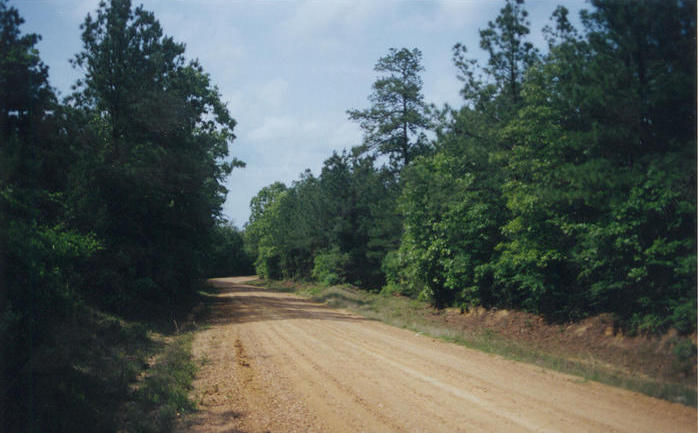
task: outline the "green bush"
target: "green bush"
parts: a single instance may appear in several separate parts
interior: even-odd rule
[[[682,339],[674,346],[673,350],[674,358],[672,362],[672,368],[676,371],[689,376],[696,365],[696,359],[697,349],[695,344],[689,339]]]
[[[339,252],[339,248],[335,247],[330,250],[321,252],[314,257],[314,266],[311,274],[314,279],[326,285],[334,285],[346,282],[346,275],[345,271],[350,259],[348,254]]]
[[[407,262],[406,258],[402,250],[394,250],[387,253],[382,262],[381,269],[385,276],[387,283],[383,288],[381,292],[385,294],[391,294],[395,293],[413,298],[417,296],[421,290],[417,273],[414,266],[410,266]]]

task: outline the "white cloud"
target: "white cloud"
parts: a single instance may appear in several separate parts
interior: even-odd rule
[[[261,126],[257,127],[247,134],[247,139],[256,142],[261,142],[278,141],[286,139],[290,136],[297,135],[300,130],[298,122],[289,116],[282,116],[278,117],[269,117],[264,120]]]
[[[257,93],[259,100],[269,108],[277,108],[281,107],[285,100],[288,89],[288,82],[281,78],[275,78],[261,86]]]
[[[486,25],[486,21],[481,18],[488,15],[488,11],[492,11],[501,7],[499,2],[479,0],[441,0],[436,2],[428,2],[422,3],[423,7],[406,9],[409,13],[405,13],[400,20],[394,23],[400,33],[411,31],[443,32],[449,30],[463,28],[471,28],[475,30]]]
[[[332,129],[328,138],[328,145],[334,150],[349,149],[360,144],[362,139],[361,136],[362,135],[358,125],[354,122],[347,120],[343,120],[337,127]]]
[[[294,38],[317,38],[324,35],[335,34],[339,32],[356,32],[372,21],[378,19],[394,7],[393,2],[364,0],[352,1],[339,0],[329,1],[305,0],[299,4],[292,16],[281,25],[284,32]]]

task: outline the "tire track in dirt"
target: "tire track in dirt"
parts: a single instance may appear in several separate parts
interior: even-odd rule
[[[194,395],[201,396],[201,411],[179,425],[177,431],[216,432],[426,432],[531,432],[696,432],[696,409],[591,382],[583,383],[577,378],[439,341],[372,321],[288,294],[271,292],[245,285],[242,278],[212,280],[221,292],[212,298],[211,327],[198,333],[194,342],[194,355],[208,359],[196,381]]]
[[[278,325],[279,321],[274,319],[284,319],[273,311],[264,309],[263,315],[271,319],[267,328],[273,335],[272,340],[287,357],[289,362],[305,373],[302,380],[298,381],[299,386],[311,381],[322,396],[324,401],[319,401],[331,415],[326,417],[330,422],[340,416],[341,424],[331,426],[331,431],[404,431],[405,420],[387,416],[381,412],[382,405],[380,398],[370,398],[371,391],[376,391],[372,377],[363,373],[362,369],[353,369],[351,373],[352,381],[340,380],[332,374],[333,366],[342,364],[346,366],[348,360],[336,357],[342,350],[335,350],[317,359],[307,354],[317,353],[317,347],[313,343],[318,341],[292,324],[300,319],[283,321],[283,326]],[[346,420],[346,415],[342,418],[342,413],[352,413],[351,420]],[[435,412],[428,417],[432,420],[440,418]],[[293,340],[288,340],[289,331],[293,331]],[[343,396],[342,401],[336,401],[335,396]],[[313,393],[305,393],[310,399]],[[455,427],[448,431],[459,431]]]
[[[465,374],[458,378],[461,383],[468,383],[467,390],[453,386],[448,383],[455,379],[455,371],[450,365],[428,363],[406,357],[403,351],[393,348],[400,356],[389,356],[384,348],[367,343],[369,340],[353,338],[345,333],[337,333],[337,337],[342,339],[346,345],[367,357],[371,357],[384,364],[388,365],[409,376],[422,385],[422,389],[435,388],[431,393],[431,399],[446,399],[454,397],[461,399],[465,403],[476,406],[478,411],[484,411],[492,418],[499,418],[510,421],[514,425],[527,431],[552,432],[558,431],[546,429],[543,425],[538,425],[533,423],[502,405],[488,399],[487,394],[498,391],[506,394],[506,388],[498,387],[477,377]],[[427,375],[420,372],[420,370],[431,372],[440,371],[448,377],[444,379],[438,379],[431,374]],[[528,399],[527,404],[543,402]],[[548,408],[547,412],[552,416],[554,411]],[[327,333],[333,333],[330,327]]]
[[[400,401],[401,409],[404,413],[400,416],[414,418],[414,413],[419,415],[412,422],[417,423],[421,420],[428,420],[428,427],[440,426],[445,431],[465,431],[462,425],[458,425],[458,421],[465,422],[473,422],[474,417],[448,410],[450,405],[443,405],[443,398],[450,398],[442,392],[448,386],[428,376],[423,375],[395,360],[383,357],[376,352],[368,351],[346,338],[342,338],[343,346],[333,350],[337,353],[346,356],[348,362],[361,362],[371,366],[371,375],[362,374],[367,380],[359,381],[354,373],[351,377],[353,382],[358,382],[358,387],[363,386],[367,388],[375,384],[375,376],[380,377],[390,386],[399,385],[401,389],[397,389],[394,393],[387,395],[386,399],[396,396],[411,395],[413,399]],[[480,411],[485,410],[491,419],[499,418],[500,424],[506,424],[507,420],[512,421],[511,431],[517,423],[510,419],[506,415],[486,409],[486,405],[476,397],[469,394],[460,393],[459,397],[468,403],[477,405]],[[291,324],[285,325],[291,328],[295,328],[297,335],[305,334],[303,323],[296,326]],[[305,338],[315,341],[315,347],[327,346],[325,342],[306,334]],[[524,426],[524,431],[536,431],[536,428],[528,428],[524,425],[518,425],[518,431]],[[411,381],[404,381],[404,373],[417,380]],[[449,417],[441,416],[444,411],[449,411]],[[371,362],[377,360],[381,362]]]
[[[463,414],[434,403],[435,399],[445,397],[434,392],[425,393],[423,389],[413,386],[414,382],[405,382],[399,374],[399,370],[391,369],[381,364],[372,364],[370,370],[372,374],[366,374],[366,368],[354,369],[348,374],[344,371],[344,377],[351,377],[350,381],[339,382],[336,377],[328,374],[332,366],[353,364],[360,365],[369,359],[360,351],[348,352],[344,346],[335,347],[331,353],[325,353],[321,358],[326,367],[308,357],[303,353],[317,353],[319,347],[327,346],[305,331],[306,325],[309,329],[312,321],[300,319],[284,321],[283,331],[293,331],[293,341],[289,341],[283,332],[279,332],[278,321],[269,321],[269,328],[275,331],[274,341],[283,343],[284,350],[296,353],[312,366],[306,372],[323,376],[325,381],[333,383],[339,388],[337,395],[353,396],[353,400],[361,406],[359,413],[353,412],[355,418],[363,420],[372,418],[383,422],[381,426],[367,431],[433,431],[434,426],[440,426],[442,431],[456,432],[465,430],[463,423],[458,424],[459,418],[463,418]],[[413,395],[412,401],[402,400],[398,402],[401,407],[400,417],[381,414],[380,409],[387,405],[387,401],[403,395]],[[386,385],[375,388],[375,375],[382,377]],[[460,419],[472,426],[467,430],[472,431],[473,418]],[[271,318],[281,318],[281,316],[271,313],[265,315]],[[316,334],[322,336],[327,330],[322,329]],[[342,407],[340,412],[346,412],[347,407]],[[300,321],[304,322],[299,326],[294,325]],[[356,431],[365,431],[357,426]],[[379,395],[375,395],[377,391],[382,391]],[[344,428],[340,431],[352,431]],[[493,418],[499,416],[492,413]],[[376,370],[382,367],[382,371]]]
[[[507,413],[501,402],[507,400],[512,403],[509,414],[528,408],[535,412],[548,411],[547,418],[558,418],[558,423],[571,426],[575,420],[584,427],[582,431],[657,431],[653,419],[661,415],[661,405],[648,404],[634,417],[627,417],[621,402],[634,398],[635,393],[590,382],[584,384],[579,378],[500,358],[451,345],[445,345],[464,351],[459,358],[445,353],[443,344],[427,337],[419,336],[419,341],[427,344],[420,346],[421,353],[416,353],[412,343],[414,334],[399,330],[401,339],[388,336],[395,328],[372,322],[351,323],[333,322],[327,325],[314,322],[316,326],[322,326],[324,335],[334,332],[337,338],[344,340],[350,339],[359,344],[358,348],[370,348],[375,352],[386,353],[384,346],[393,346],[392,353],[400,354],[399,358],[393,357],[392,361],[409,359],[411,354],[416,356],[409,362],[432,362],[437,365],[424,364],[423,371],[451,373],[455,369],[445,361],[457,360],[461,369],[458,376],[467,379],[469,387],[487,391],[484,397],[496,395],[498,402],[488,400],[492,406],[499,407],[503,414]],[[492,376],[494,362],[501,368],[518,370],[523,375],[535,374],[539,380],[525,382],[525,387],[517,386],[518,382],[510,382],[506,388],[496,383],[497,375]],[[551,392],[560,381],[567,382],[566,393],[557,393],[554,400],[541,400],[538,395],[550,397]],[[486,362],[478,362],[481,367],[489,365],[489,369],[478,368],[474,374],[467,373],[477,362],[463,363],[465,357],[484,357]],[[592,420],[587,417],[588,413],[610,413],[614,416]],[[368,334],[351,338],[347,331],[369,330]],[[619,404],[608,406],[604,404],[614,398]],[[583,398],[592,393],[602,398]],[[440,359],[432,359],[431,354],[438,354]],[[304,326],[312,326],[310,320]],[[660,400],[648,399],[652,403]]]
[[[557,401],[544,401],[536,397],[536,392],[529,392],[525,397],[525,405],[521,405],[520,400],[509,398],[510,406],[517,405],[519,410],[514,411],[504,405],[501,399],[497,402],[488,397],[492,395],[511,395],[514,391],[499,384],[483,379],[483,374],[471,373],[457,370],[453,365],[445,362],[449,357],[443,360],[428,358],[428,351],[418,354],[413,351],[407,341],[390,338],[388,341],[379,333],[372,333],[370,337],[364,336],[352,336],[350,332],[338,329],[342,324],[335,324],[324,327],[325,332],[343,340],[356,350],[379,359],[430,385],[482,408],[482,410],[493,412],[493,416],[498,416],[509,419],[516,424],[523,419],[514,412],[533,407],[540,411],[545,411],[548,419],[566,409]],[[559,421],[569,424],[571,420],[588,424],[589,420],[578,414],[575,405],[573,414],[568,413],[566,418]],[[599,431],[615,431],[622,428],[596,421],[592,426]],[[409,366],[416,365],[423,371],[440,372],[444,375],[439,379],[424,376]],[[464,394],[462,390],[455,388],[447,383],[457,381],[468,383],[468,393]],[[533,425],[524,419],[522,426],[534,431],[547,431],[544,425]],[[390,352],[397,353],[399,357],[385,355]],[[436,398],[443,397],[443,392],[432,397]],[[361,324],[356,329],[364,328]],[[462,362],[463,358],[455,360]],[[499,360],[509,363],[512,361]],[[397,345],[393,341],[402,343]],[[451,356],[451,361],[456,358]],[[417,338],[429,338],[421,336]]]

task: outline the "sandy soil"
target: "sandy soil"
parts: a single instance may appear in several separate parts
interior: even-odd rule
[[[193,354],[204,361],[193,392],[201,411],[182,420],[176,428],[180,432],[493,432],[697,432],[697,414],[695,409],[600,384],[457,346],[340,311],[288,294],[270,292],[244,284],[245,278],[213,279],[220,292],[214,299],[208,328],[196,334]]]

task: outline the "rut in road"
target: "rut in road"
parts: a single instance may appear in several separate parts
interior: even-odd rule
[[[287,294],[244,285],[245,277],[211,280],[220,292],[213,297],[209,327],[196,335],[193,348],[195,356],[204,361],[193,392],[201,411],[179,423],[178,432],[488,432],[694,432],[698,429],[696,409],[592,382],[439,341]]]

